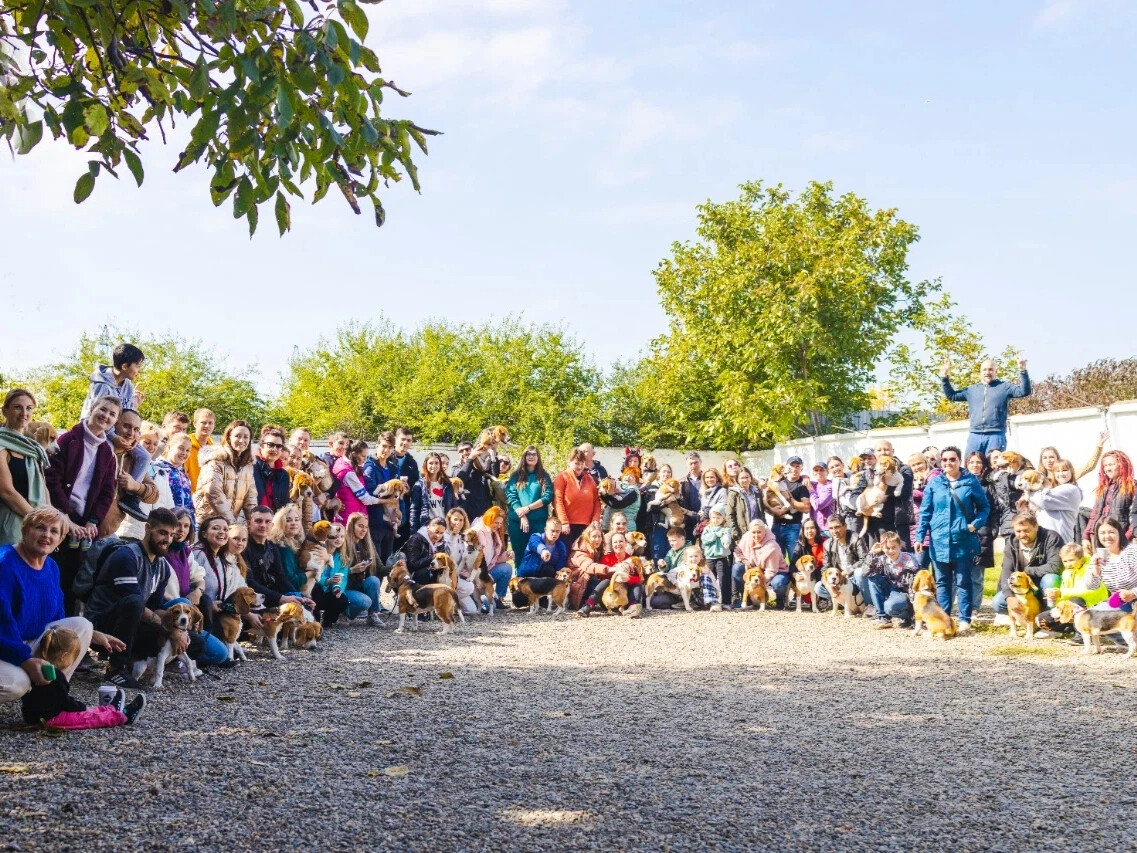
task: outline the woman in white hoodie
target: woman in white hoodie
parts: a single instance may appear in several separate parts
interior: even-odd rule
[[[1076,480],[1076,473],[1071,462],[1061,458],[1053,466],[1050,473],[1056,483],[1031,493],[1021,501],[1035,511],[1039,526],[1056,532],[1065,544],[1074,540],[1074,531],[1083,496]]]

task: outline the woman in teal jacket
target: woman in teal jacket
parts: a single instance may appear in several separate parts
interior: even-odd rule
[[[927,481],[920,509],[920,518],[914,538],[916,553],[922,552],[925,537],[930,533],[929,552],[937,587],[937,602],[946,612],[951,613],[953,587],[959,590],[959,632],[970,631],[973,612],[981,602],[974,602],[972,594],[973,558],[979,553],[981,545],[976,531],[986,523],[990,512],[990,505],[983,487],[979,480],[961,467],[961,453],[957,447],[949,446],[941,451],[940,462],[943,475]]]
[[[517,470],[510,478],[505,491],[508,507],[507,526],[510,543],[516,560],[520,561],[525,551],[532,533],[544,530],[554,496],[553,483],[543,466],[538,448],[534,445],[528,445]]]

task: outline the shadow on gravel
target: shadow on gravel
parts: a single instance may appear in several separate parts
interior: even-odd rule
[[[1021,657],[982,656],[948,661],[927,656],[865,661],[799,653],[733,663],[709,655],[699,666],[671,664],[668,647],[620,635],[614,622],[589,636],[569,629],[558,664],[518,651],[542,626],[509,617],[472,628],[464,638],[400,637],[337,629],[321,653],[293,653],[285,666],[257,661],[193,688],[176,681],[154,698],[152,713],[136,727],[50,738],[26,732],[0,731],[2,828],[10,849],[229,849],[430,850],[902,849],[1013,850],[1033,848],[1056,831],[1106,850],[1129,847],[1137,826],[1133,788],[1122,781],[1134,763],[1136,670]]]

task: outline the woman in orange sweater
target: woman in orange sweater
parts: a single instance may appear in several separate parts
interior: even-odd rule
[[[573,450],[569,459],[569,468],[557,475],[554,481],[554,501],[557,517],[562,525],[562,535],[567,537],[566,544],[570,549],[587,525],[600,521],[601,509],[597,484],[587,470],[588,464],[586,454],[578,448]]]

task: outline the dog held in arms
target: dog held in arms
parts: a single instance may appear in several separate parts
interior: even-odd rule
[[[902,492],[904,480],[897,467],[896,461],[891,457],[885,456],[878,462],[870,484],[857,498],[857,514],[863,517],[861,536],[866,534],[870,517],[880,518],[890,490],[898,498]]]

